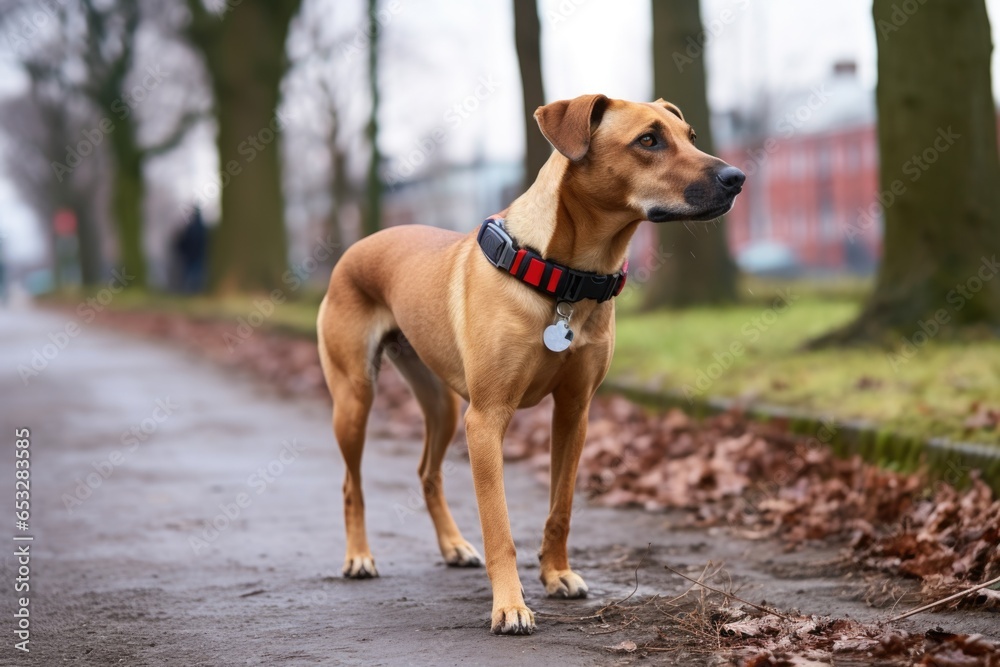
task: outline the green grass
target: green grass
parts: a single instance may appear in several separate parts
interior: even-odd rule
[[[803,352],[804,341],[851,320],[859,311],[859,301],[849,290],[821,293],[808,287],[792,287],[791,295],[798,298],[782,312],[769,313],[769,297],[731,308],[700,308],[680,312],[626,313],[618,317],[616,353],[609,378],[614,380],[688,394],[697,398],[722,397],[791,408],[821,416],[872,422],[904,435],[922,438],[937,437],[1000,444],[998,430],[965,430],[964,423],[976,401],[1000,410],[1000,341],[931,341],[893,368],[886,350],[867,348]],[[773,294],[773,287],[764,287],[764,293]]]

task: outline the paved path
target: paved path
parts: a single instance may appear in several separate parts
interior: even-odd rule
[[[0,435],[4,440],[0,488],[13,488],[13,429],[31,428],[31,654],[12,649],[13,580],[17,567],[9,549],[4,549],[0,664],[120,664],[135,665],[416,664],[606,664],[619,658],[603,649],[630,637],[564,618],[584,615],[631,592],[635,563],[650,541],[654,546],[641,574],[643,593],[677,594],[685,588],[658,565],[697,566],[710,559],[730,563],[735,574],[752,583],[743,593],[807,612],[872,615],[856,600],[857,585],[817,576],[806,560],[819,554],[778,557],[774,546],[666,528],[667,516],[584,507],[574,515],[573,555],[593,594],[588,601],[551,601],[543,598],[535,561],[548,493],[524,467],[509,466],[507,477],[512,520],[528,602],[539,613],[537,634],[524,638],[493,637],[488,633],[489,589],[484,570],[453,570],[442,565],[428,516],[416,506],[419,442],[377,439],[369,443],[364,464],[370,535],[382,578],[371,581],[346,581],[339,576],[343,547],[340,489],[343,469],[330,432],[328,407],[321,400],[284,400],[248,375],[220,370],[185,352],[82,324],[79,334],[61,339],[70,318],[31,310],[0,310]],[[455,451],[446,485],[457,522],[472,542],[481,544],[468,463]],[[52,358],[25,384],[13,369],[30,364],[35,350]],[[215,521],[222,530],[203,532],[207,522]],[[13,491],[2,490],[2,506],[6,508]]]

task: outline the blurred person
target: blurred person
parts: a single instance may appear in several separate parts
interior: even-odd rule
[[[199,207],[195,206],[186,224],[174,238],[174,254],[178,262],[180,274],[179,285],[180,291],[187,294],[196,294],[204,291],[205,286],[206,266],[208,250],[208,232]]]

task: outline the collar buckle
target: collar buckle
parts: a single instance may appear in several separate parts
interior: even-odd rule
[[[477,240],[487,259],[491,264],[506,271],[510,270],[517,252],[516,245],[501,223],[493,220],[488,220],[480,228]]]

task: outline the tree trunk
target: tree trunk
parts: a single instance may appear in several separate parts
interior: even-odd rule
[[[74,203],[73,207],[77,215],[77,234],[81,277],[81,281],[84,286],[96,286],[104,280],[104,268],[101,250],[99,229],[89,203],[84,196],[73,196]]]
[[[382,219],[382,206],[381,153],[378,146],[378,115],[380,104],[378,80],[378,58],[380,31],[378,20],[378,0],[368,0],[368,33],[369,37],[368,54],[368,81],[371,106],[365,133],[370,149],[370,157],[366,182],[365,201],[362,218],[362,235],[366,236],[375,233],[381,228]]]
[[[142,153],[135,142],[135,129],[131,118],[123,119],[111,134],[111,145],[115,166],[112,182],[111,209],[117,233],[119,268],[124,267],[124,273],[131,278],[124,287],[130,289],[141,289],[147,286],[147,263],[142,245],[143,217],[143,206],[145,190]]]
[[[813,346],[864,341],[888,342],[890,333],[902,334],[909,340],[968,325],[1000,326],[1000,281],[994,253],[1000,250],[1000,157],[997,149],[996,116],[990,80],[991,34],[984,0],[942,0],[922,5],[910,16],[893,0],[875,0],[873,10],[878,46],[878,79],[877,94],[881,200],[885,223],[884,254],[874,291],[857,321],[813,342]],[[860,220],[855,232],[864,233],[873,222]],[[948,44],[947,48],[928,49],[931,44]]]
[[[525,149],[523,185],[525,189],[534,181],[541,167],[547,160],[551,152],[551,147],[538,129],[534,116],[536,109],[545,103],[540,50],[540,23],[536,0],[514,0],[515,41],[522,84],[522,100],[525,135]]]
[[[647,288],[644,303],[645,308],[680,307],[729,302],[736,300],[736,268],[729,254],[724,219],[711,223],[666,223],[656,225],[661,253],[670,253],[669,259],[654,272]],[[698,0],[652,0],[653,35],[654,97],[661,97],[679,106],[688,122],[696,129],[698,147],[709,154],[714,152],[707,97],[704,53],[688,58],[690,43],[702,44],[702,27]]]
[[[212,286],[216,292],[249,291],[267,291],[279,287],[287,267],[287,248],[279,146],[278,142],[283,123],[276,113],[280,96],[280,84],[287,67],[285,45],[290,20],[297,10],[300,1],[245,0],[222,17],[210,17],[195,27],[191,34],[204,53],[213,84],[218,125],[217,141],[220,169],[222,220],[211,237]]]
[[[347,174],[347,157],[338,144],[336,138],[336,129],[329,143],[329,149],[331,153],[331,177],[330,184],[332,200],[328,223],[328,231],[335,246],[333,256],[330,261],[332,267],[337,262],[343,251],[344,237],[341,212],[344,208],[349,197],[350,186]]]

